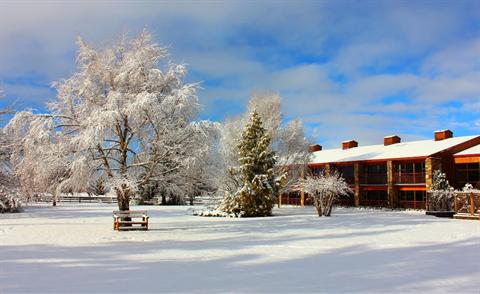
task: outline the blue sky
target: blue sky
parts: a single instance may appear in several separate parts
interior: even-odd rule
[[[107,44],[125,30],[134,34],[143,28],[150,30],[161,45],[169,46],[172,61],[188,64],[188,81],[202,82],[202,89],[198,94],[204,106],[201,118],[217,120],[243,112],[249,95],[253,91],[278,91],[283,99],[283,108],[287,120],[298,117],[306,124],[309,134],[326,147],[337,147],[342,140],[355,139],[362,145],[381,143],[385,135],[398,134],[404,141],[422,138],[432,138],[434,130],[450,128],[456,136],[480,133],[480,1],[474,1],[193,1],[170,2],[164,1],[111,1],[62,2],[58,1],[0,1],[0,84],[5,96],[1,105],[16,101],[20,108],[33,108],[44,112],[44,102],[55,98],[55,93],[50,87],[51,82],[67,77],[75,71],[75,39],[79,34],[89,42],[100,45]]]

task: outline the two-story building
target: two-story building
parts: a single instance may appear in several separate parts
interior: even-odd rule
[[[308,166],[312,173],[335,170],[341,173],[354,192],[350,198],[346,198],[341,201],[343,205],[415,208],[425,208],[426,192],[432,184],[433,171],[439,169],[446,173],[448,179],[452,186],[460,188],[467,182],[475,184],[479,181],[480,161],[480,136],[473,136],[453,137],[453,133],[449,130],[435,131],[433,140],[426,140],[407,142],[401,142],[401,138],[395,135],[385,137],[382,144],[377,145],[361,146],[354,140],[342,142],[341,148],[324,150],[318,145],[311,146],[312,159]],[[287,197],[302,197],[301,191]],[[300,203],[304,201],[285,201],[281,202]]]

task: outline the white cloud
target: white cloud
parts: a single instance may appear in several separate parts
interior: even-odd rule
[[[330,2],[306,1],[302,2],[186,1],[177,2],[133,1],[63,2],[56,1],[22,2],[0,2],[0,77],[8,97],[21,97],[25,104],[36,103],[49,93],[45,88],[13,82],[19,78],[35,76],[47,86],[53,80],[68,76],[74,71],[75,36],[80,34],[95,45],[107,42],[126,29],[135,32],[145,27],[151,30],[159,42],[170,46],[173,61],[187,63],[191,72],[190,81],[207,81],[199,93],[205,106],[205,115],[218,117],[240,111],[250,92],[257,89],[278,90],[284,99],[284,107],[287,117],[302,117],[323,136],[318,137],[335,147],[340,140],[355,136],[361,142],[379,142],[383,136],[395,132],[421,137],[435,129],[451,126],[462,126],[466,123],[462,117],[471,108],[476,109],[475,99],[480,95],[480,74],[478,29],[469,26],[469,22],[480,17],[480,4],[476,1],[435,5],[428,3],[398,2],[372,2],[362,3],[334,1]],[[463,105],[455,114],[445,104],[457,102]],[[407,94],[409,99],[394,98]]]

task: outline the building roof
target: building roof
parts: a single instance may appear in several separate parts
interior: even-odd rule
[[[409,158],[426,157],[455,146],[475,138],[479,136],[464,136],[462,137],[458,137],[450,138],[438,141],[430,140],[426,140],[398,143],[386,146],[382,144],[356,147],[348,149],[330,149],[314,152],[313,153],[311,163],[322,163],[345,162],[394,159]]]
[[[475,145],[477,146],[472,147],[460,152],[457,153],[453,156],[464,156],[475,155],[479,156],[480,154],[480,145]]]

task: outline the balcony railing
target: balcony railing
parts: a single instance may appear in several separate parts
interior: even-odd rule
[[[425,172],[414,172],[410,173],[399,173],[395,174],[395,183],[398,184],[418,184],[425,183]]]
[[[374,184],[372,185],[379,184],[386,184],[387,182],[387,174],[385,173],[367,173],[362,175],[361,184]]]
[[[381,207],[387,207],[388,205],[388,200],[375,200],[363,199],[360,204],[363,206]]]
[[[426,205],[426,201],[416,201],[400,200],[399,203],[399,207],[404,208],[422,209],[425,209]]]

